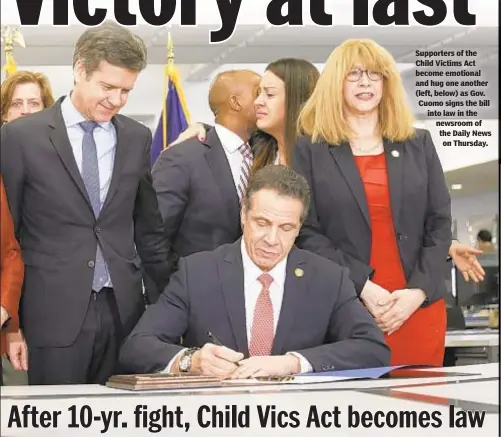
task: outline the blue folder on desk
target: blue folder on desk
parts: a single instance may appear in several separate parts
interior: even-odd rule
[[[372,368],[333,371],[310,373],[305,374],[302,376],[323,376],[352,378],[355,379],[377,379],[386,376],[404,378],[423,378],[444,377],[467,376],[474,375],[469,373],[449,372],[445,372],[430,366],[404,365],[398,365],[400,366],[395,366]]]
[[[324,376],[345,377],[365,379],[376,379],[387,374],[392,371],[397,369],[404,368],[410,366],[400,365],[402,366],[380,367],[376,368],[356,369],[348,370],[332,371],[309,373],[303,375],[305,376]]]

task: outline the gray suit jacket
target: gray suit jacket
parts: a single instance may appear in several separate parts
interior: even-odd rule
[[[149,307],[122,347],[119,361],[126,371],[136,373],[148,373],[164,369],[172,358],[184,347],[202,346],[209,341],[207,334],[210,329],[225,346],[249,356],[246,328],[243,269],[240,240],[234,243],[221,246],[213,251],[194,254],[180,260],[180,270],[173,275],[169,284],[155,305]],[[312,253],[294,248],[288,256],[283,300],[272,352],[273,356],[293,351],[300,353],[312,364],[314,371],[385,366],[389,364],[390,354],[382,333],[357,297],[347,270],[328,260]],[[299,277],[294,274],[296,267],[304,270],[304,276]],[[183,346],[179,344],[183,336]]]
[[[132,329],[144,310],[141,278],[143,265],[161,289],[166,285],[169,275],[166,243],[150,171],[150,156],[151,134],[147,128],[129,118],[119,115],[113,119],[117,134],[116,155],[110,188],[98,220],[94,216],[88,196],[74,157],[60,109],[61,100],[50,108],[3,125],[1,129],[1,169],[17,235],[20,241],[26,268],[21,310],[21,322],[28,344],[37,347],[62,347],[72,344],[80,330],[86,313],[92,287],[93,265],[99,240],[110,273],[121,319],[126,335]]]
[[[444,275],[448,251],[451,243],[451,203],[442,168],[429,131],[417,129],[415,138],[404,143],[394,143],[384,140],[392,214],[395,233],[408,288],[420,288],[425,292],[429,303],[444,297],[446,291]],[[307,137],[300,139],[295,146],[293,164],[294,169],[306,177],[312,191],[312,200],[310,210],[296,243],[300,247],[321,255],[349,268],[358,293],[362,290],[364,284],[375,272],[369,264],[372,240],[369,212],[363,184],[349,144],[330,145],[321,141],[314,143]]]

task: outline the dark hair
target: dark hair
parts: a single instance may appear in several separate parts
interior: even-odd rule
[[[106,21],[102,25],[87,29],[79,38],[75,46],[73,58],[73,67],[78,60],[83,63],[86,73],[90,74],[97,70],[101,61],[105,61],[115,66],[120,67],[139,72],[143,70],[147,64],[147,50],[144,41],[124,27],[112,21]]]
[[[483,242],[491,242],[492,240],[492,236],[491,232],[485,229],[483,229],[479,231],[476,238]]]
[[[310,193],[308,184],[305,178],[289,167],[281,165],[270,165],[256,171],[251,177],[243,202],[248,211],[250,208],[250,201],[253,195],[258,192],[265,189],[276,191],[280,196],[290,197],[300,200],[303,205],[303,212],[301,218],[302,223],[308,214],[310,199]]]
[[[282,58],[271,63],[266,67],[265,71],[269,71],[281,79],[285,85],[285,129],[284,136],[286,157],[284,157],[286,165],[291,165],[291,160],[292,148],[298,137],[297,122],[302,107],[312,94],[320,75],[318,69],[311,63],[303,59],[287,58]],[[276,139],[272,136],[259,130],[252,135],[251,143],[253,147],[255,159],[254,160],[253,171],[273,163],[276,157],[278,146]]]

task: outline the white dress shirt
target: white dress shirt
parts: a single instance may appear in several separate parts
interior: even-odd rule
[[[100,122],[93,133],[94,140],[96,144],[99,172],[101,206],[103,205],[107,195],[111,181],[115,158],[116,142],[116,133],[115,128],[112,122]],[[68,94],[61,104],[61,111],[75,160],[80,173],[82,172],[82,144],[84,135],[84,131],[79,125],[80,122],[86,121],[86,118],[76,109],[71,100]],[[105,285],[105,287],[112,287],[111,278]]]
[[[242,163],[243,163],[243,154],[237,149],[245,143],[238,135],[220,124],[215,124],[214,127],[222,145],[230,167],[235,187],[238,187],[240,179]]]
[[[244,242],[242,238],[241,247],[244,277],[244,295],[246,322],[247,342],[250,343],[254,313],[258,297],[262,289],[262,285],[258,278],[263,272],[250,258],[245,247]],[[286,274],[287,258],[285,258],[270,271],[268,273],[272,276],[273,281],[269,289],[270,298],[273,306],[274,326],[274,331],[276,332],[280,314],[283,299]],[[308,373],[314,371],[311,365],[301,354],[294,352],[289,352],[297,357],[300,361],[300,373]],[[169,372],[176,358],[183,353],[185,349],[183,349],[171,359],[164,372]]]

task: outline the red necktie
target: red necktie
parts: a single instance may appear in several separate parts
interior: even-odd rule
[[[262,289],[258,297],[255,308],[253,322],[251,332],[251,339],[249,345],[249,350],[250,356],[260,355],[261,356],[271,354],[274,337],[274,320],[272,303],[269,292],[269,288],[274,279],[268,273],[263,273],[258,279],[262,285]]]

